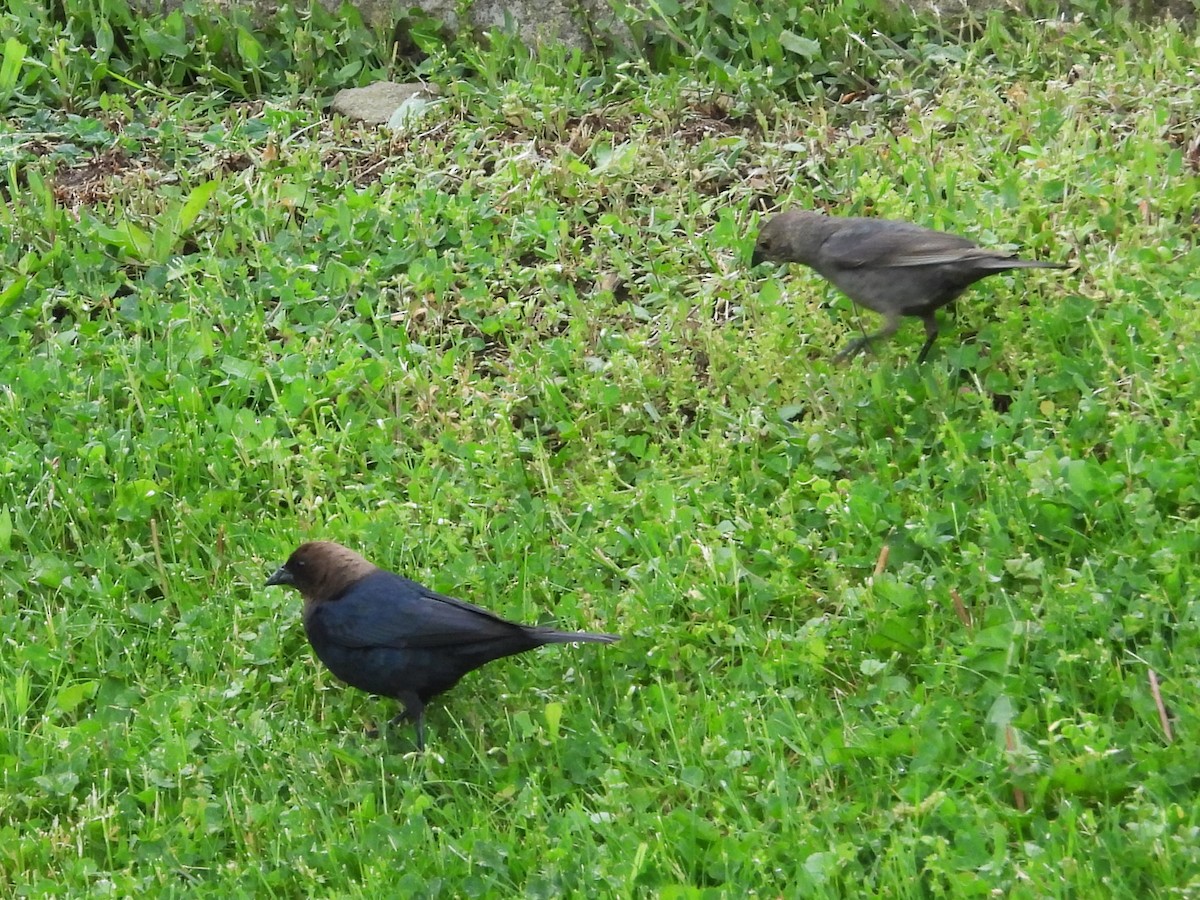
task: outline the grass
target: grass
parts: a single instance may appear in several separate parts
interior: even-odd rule
[[[861,896],[1200,896],[1197,603],[1191,575],[1200,565],[1200,359],[1197,355],[1197,36],[1172,24],[1136,25],[1112,15],[1062,27],[989,19],[964,43],[924,39],[881,61],[871,89],[783,98],[752,65],[712,82],[676,69],[452,44],[425,64],[448,96],[419,130],[397,137],[322,116],[323,97],[255,69],[267,92],[243,100],[204,80],[163,91],[167,67],[107,62],[125,81],[59,80],[60,97],[38,80],[12,89],[1,139],[0,344],[0,884],[10,896]],[[261,585],[299,541],[338,539],[390,568],[514,618],[623,634],[618,645],[551,648],[477,671],[429,711],[429,753],[413,754],[409,729],[365,736],[395,705],[342,687],[311,657],[294,596]],[[856,311],[808,271],[756,273],[745,266],[759,221],[779,203],[906,218],[1079,268],[989,278],[958,303],[928,364],[912,366],[921,328],[911,323],[873,356],[836,368],[830,352],[858,328]]]

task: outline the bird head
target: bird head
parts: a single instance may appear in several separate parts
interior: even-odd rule
[[[307,601],[318,603],[333,599],[362,578],[376,571],[375,566],[355,552],[334,542],[324,541],[302,543],[291,555],[267,580],[266,586],[282,585],[296,587]]]
[[[764,262],[783,263],[794,262],[811,265],[821,245],[828,236],[839,227],[838,220],[819,213],[803,210],[794,210],[778,214],[767,221],[760,231],[751,258],[751,265],[756,266]]]

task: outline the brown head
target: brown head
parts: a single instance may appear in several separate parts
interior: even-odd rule
[[[286,562],[275,571],[266,582],[266,586],[279,585],[290,585],[298,589],[308,604],[322,603],[336,597],[363,578],[377,571],[377,567],[355,552],[334,542],[325,541],[305,542],[293,552]]]
[[[764,262],[786,263],[794,262],[812,266],[815,261],[820,248],[826,239],[844,224],[844,220],[805,210],[794,210],[777,214],[763,226],[758,236],[751,260],[752,267]]]

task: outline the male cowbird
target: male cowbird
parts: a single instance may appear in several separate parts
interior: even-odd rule
[[[509,622],[479,607],[439,594],[402,576],[380,569],[353,551],[330,541],[304,542],[269,578],[266,585],[292,585],[304,596],[303,623],[314,652],[336,677],[355,688],[401,701],[406,709],[393,721],[409,718],[415,722],[418,749],[424,748],[424,709],[428,700],[454,686],[463,675],[491,661],[552,643],[585,642],[610,643],[618,639],[616,635],[564,631]]]
[[[833,217],[810,211],[788,211],[773,217],[760,231],[752,257],[752,266],[764,261],[783,263],[796,262],[811,267],[857,303],[883,315],[886,323],[878,332],[855,339],[836,355],[837,360],[849,359],[876,340],[895,333],[902,315],[922,318],[927,336],[917,360],[923,363],[939,332],[935,311],[955,300],[969,285],[992,274],[1018,268],[1067,268],[1063,264],[1020,259],[980,247],[964,237],[927,229],[907,222],[870,218]]]

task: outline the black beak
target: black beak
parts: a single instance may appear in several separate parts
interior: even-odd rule
[[[265,586],[288,585],[295,585],[295,579],[292,573],[284,566],[280,566],[268,579]]]
[[[764,253],[756,247],[751,256],[751,267],[753,268],[767,261],[767,259]]]

